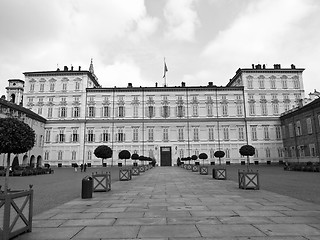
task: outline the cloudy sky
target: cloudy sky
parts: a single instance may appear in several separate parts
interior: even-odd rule
[[[232,78],[238,68],[250,68],[252,64],[265,64],[269,67],[278,62],[283,68],[295,64],[297,68],[305,68],[304,77],[304,86],[307,94],[315,89],[320,90],[320,0],[314,0],[109,0],[0,0],[0,95],[4,94],[8,79],[17,78],[24,79],[23,72],[56,70],[57,66],[61,67],[73,65],[76,69],[80,65],[84,71],[89,69],[90,59],[93,59],[95,72],[102,87],[125,87],[130,82],[135,86],[153,86],[157,83],[163,86],[163,64],[165,56],[168,69],[167,76],[167,84],[173,86],[180,85],[183,80],[188,85],[205,85],[210,81],[219,86],[224,85]]]

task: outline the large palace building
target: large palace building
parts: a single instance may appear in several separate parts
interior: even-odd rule
[[[284,156],[279,115],[298,104],[299,100],[304,98],[302,74],[304,70],[293,65],[289,68],[282,68],[279,64],[275,64],[273,68],[267,68],[263,65],[252,65],[252,68],[240,68],[226,86],[217,86],[210,82],[205,86],[187,86],[183,81],[180,86],[148,87],[137,87],[129,83],[124,87],[101,87],[94,73],[92,62],[89,71],[64,67],[64,70],[48,71],[25,72],[25,83],[23,95],[23,106],[31,110],[46,119],[43,147],[43,161],[52,165],[71,165],[71,163],[87,163],[93,165],[100,165],[102,161],[94,156],[94,149],[100,145],[107,145],[113,149],[113,158],[107,160],[108,164],[122,162],[118,158],[118,153],[125,149],[138,154],[155,158],[160,166],[170,166],[176,163],[177,158],[186,157],[204,152],[208,155],[207,163],[218,161],[214,157],[214,151],[223,150],[226,155],[222,160],[226,163],[239,163],[246,159],[239,154],[239,148],[245,144],[253,145],[256,149],[256,154],[250,161],[269,162],[278,162],[283,160]],[[10,88],[6,90],[8,98],[13,96]],[[21,100],[21,95],[14,97]]]

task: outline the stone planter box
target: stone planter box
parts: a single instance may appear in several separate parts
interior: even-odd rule
[[[132,174],[133,176],[137,176],[140,175],[139,167],[135,166],[132,168]]]
[[[30,186],[30,190],[14,191],[9,191],[6,195],[4,192],[0,192],[0,238],[2,240],[6,240],[14,238],[14,237],[23,233],[32,231],[32,225],[33,203],[33,191]]]
[[[92,173],[93,183],[93,192],[106,192],[111,190],[111,176],[110,172],[105,172],[107,173],[99,173],[101,174],[96,173]]]
[[[186,164],[186,169],[191,171],[192,169],[192,164]]]
[[[227,178],[227,172],[225,168],[213,168],[212,171],[212,175],[214,179],[222,180],[226,180]]]
[[[132,170],[127,168],[123,168],[119,169],[119,180],[122,181],[128,181],[132,179]]]
[[[192,172],[199,172],[199,167],[201,166],[197,165],[193,165],[192,168]]]
[[[139,168],[139,172],[145,172],[145,168],[144,165],[140,165]]]
[[[243,171],[238,170],[238,174],[239,188],[244,189],[248,189],[259,190],[259,175],[258,171],[247,171],[243,170]]]
[[[206,166],[200,166],[200,174],[203,175],[208,175],[208,167]]]

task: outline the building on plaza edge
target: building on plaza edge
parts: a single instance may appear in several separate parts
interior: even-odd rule
[[[116,164],[120,161],[117,154],[124,149],[137,154],[155,158],[160,166],[170,166],[176,163],[177,158],[185,157],[204,152],[208,155],[207,163],[218,161],[214,157],[214,152],[220,149],[226,153],[222,163],[239,163],[246,159],[239,154],[239,148],[243,145],[248,143],[256,148],[256,153],[250,161],[267,162],[278,162],[284,160],[284,155],[281,131],[280,114],[296,106],[304,96],[302,73],[304,69],[292,65],[288,68],[282,68],[280,64],[275,64],[273,68],[268,68],[264,65],[252,65],[252,68],[240,68],[226,86],[217,86],[210,82],[205,86],[187,86],[183,81],[180,86],[150,87],[136,87],[129,83],[124,87],[101,87],[94,73],[92,60],[89,71],[65,67],[63,70],[49,71],[25,72],[25,82],[22,105],[46,119],[43,149],[43,162],[53,165],[71,165],[71,163],[85,163],[93,165],[101,165],[101,159],[97,159],[93,153],[95,148],[100,145],[107,145],[113,149],[113,158],[107,160],[108,164]],[[8,92],[8,96],[13,95]]]

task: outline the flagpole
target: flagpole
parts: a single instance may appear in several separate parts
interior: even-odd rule
[[[166,77],[166,73],[168,70],[166,64],[165,57],[164,59],[164,76],[163,74],[164,82],[164,86],[165,88],[167,84]]]

